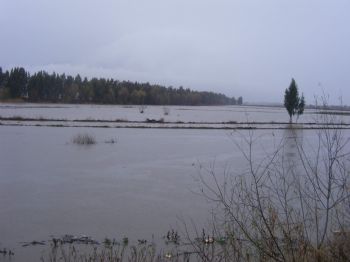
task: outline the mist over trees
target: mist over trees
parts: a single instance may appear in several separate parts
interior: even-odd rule
[[[17,67],[5,72],[0,68],[0,99],[15,99],[20,98],[30,102],[79,103],[123,104],[137,104],[160,105],[237,105],[243,104],[243,98],[228,97],[224,94],[202,91],[196,91],[181,87],[177,88],[147,83],[142,83],[101,78],[83,79],[79,74],[74,77],[69,75],[53,73],[42,71],[37,72],[31,75],[23,68]]]

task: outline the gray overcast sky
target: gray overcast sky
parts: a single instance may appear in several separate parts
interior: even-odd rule
[[[190,87],[199,90],[210,90],[224,93],[229,96],[243,96],[244,100],[250,102],[282,102],[284,90],[289,85],[291,78],[295,78],[308,103],[314,102],[314,95],[321,95],[323,90],[331,96],[331,103],[338,103],[341,95],[345,104],[350,104],[350,0],[137,0],[0,0],[0,66],[6,69],[15,66],[23,66],[32,72],[41,69],[71,74],[79,73],[83,76],[111,77],[121,80],[144,81],[166,85]]]

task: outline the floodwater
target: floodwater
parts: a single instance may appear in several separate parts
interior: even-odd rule
[[[210,216],[210,212],[213,207],[200,193],[199,174],[204,172],[205,168],[213,168],[218,175],[228,173],[234,175],[244,169],[243,157],[234,142],[241,142],[242,136],[247,136],[250,131],[233,132],[221,130],[153,129],[47,127],[0,126],[0,249],[9,248],[15,251],[14,261],[38,260],[40,256],[40,248],[22,248],[20,242],[48,240],[51,235],[60,236],[67,234],[79,235],[86,234],[100,241],[107,237],[120,239],[127,235],[131,240],[156,238],[160,239],[171,228],[181,231],[183,227],[182,221],[194,221],[198,228],[204,227]],[[100,117],[88,106],[82,106],[83,110],[68,108],[73,114],[60,115],[57,108],[35,108],[36,113],[24,108],[17,109],[13,106],[7,109],[1,108],[0,115],[20,115],[33,116],[37,114],[44,117],[71,118]],[[253,132],[261,149],[254,150],[255,155],[262,155],[273,149],[280,139],[290,135],[286,130],[261,130]],[[97,144],[88,146],[80,146],[72,143],[72,137],[80,133],[85,133],[95,136]],[[314,131],[300,130],[302,139],[310,143],[316,140]],[[294,150],[291,144],[289,155],[293,158]],[[100,110],[101,117],[108,118],[113,114],[103,115]],[[113,138],[117,143],[104,143]],[[268,114],[262,121],[270,119]],[[7,261],[4,257],[0,257],[0,261]],[[183,112],[193,112],[189,110]]]
[[[0,130],[0,226],[1,246],[16,249],[16,258],[29,249],[18,249],[16,244],[22,241],[45,240],[51,235],[60,236],[64,234],[89,235],[101,240],[106,236],[120,238],[127,235],[130,239],[145,238],[151,239],[152,234],[158,237],[165,235],[168,229],[176,228],[180,217],[187,219],[194,219],[198,225],[203,224],[209,216],[208,204],[202,197],[192,192],[198,190],[198,164],[209,166],[216,160],[217,170],[223,162],[234,163],[233,145],[227,132],[221,131],[165,130],[160,129],[144,130],[140,129],[60,128],[36,127],[10,127],[2,126]],[[72,136],[79,133],[88,133],[95,136],[98,144],[89,146],[78,146],[71,143]],[[117,138],[117,143],[113,144],[103,143],[110,138]]]
[[[85,105],[63,104],[8,104],[4,103],[0,105],[0,117],[10,117],[17,116],[25,118],[64,119],[62,120],[106,120],[143,121],[147,119],[159,119],[163,118],[165,122],[213,122],[217,123],[224,122],[289,122],[288,114],[284,108],[276,107],[237,106],[146,106],[143,114],[140,114],[140,106],[100,105]],[[300,116],[299,123],[304,123],[313,122],[320,117],[315,114],[315,110],[310,110],[306,109],[303,115]],[[350,116],[340,116],[338,120],[348,124],[350,123]],[[164,108],[167,108],[169,115],[164,115]]]

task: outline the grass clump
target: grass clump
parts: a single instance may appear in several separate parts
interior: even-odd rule
[[[91,145],[96,144],[96,142],[95,137],[89,134],[78,134],[74,136],[72,140],[73,143],[79,145]]]

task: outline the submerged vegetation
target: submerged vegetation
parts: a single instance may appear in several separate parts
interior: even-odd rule
[[[105,143],[109,144],[113,144],[117,143],[117,138],[111,138],[106,140],[105,139]]]
[[[260,148],[261,137],[252,132],[243,134],[236,132],[233,139],[246,164],[239,174],[229,173],[226,169],[222,177],[211,168],[206,169],[200,166],[199,170],[200,192],[208,201],[216,204],[212,221],[213,228],[197,231],[194,237],[189,234],[188,225],[184,224],[185,236],[170,230],[164,238],[166,246],[159,247],[152,241],[141,239],[134,245],[129,244],[129,239],[125,237],[120,242],[106,238],[101,243],[85,236],[77,238],[70,235],[58,239],[54,238],[47,242],[35,241],[24,243],[22,247],[50,244],[49,252],[42,256],[42,261],[265,261],[350,261],[350,184],[348,139],[343,134],[335,114],[325,114],[321,111],[317,116],[316,122],[308,125],[317,125],[316,136],[316,144],[303,143],[300,134],[303,128],[291,124],[286,127],[284,138],[280,141],[276,141],[273,134],[271,140],[275,146],[269,153],[267,148]],[[72,139],[72,143],[80,145],[91,145],[96,143],[95,137],[90,134],[77,134]],[[158,119],[148,118],[141,123],[167,124],[163,118]],[[0,118],[5,120],[24,121],[19,115],[11,118]],[[103,142],[112,144],[117,143],[116,137]],[[87,119],[75,121],[94,122],[101,120]],[[163,107],[164,115],[169,114],[169,110]],[[234,120],[223,124],[238,124]],[[269,124],[287,124],[273,122]],[[43,118],[39,121],[49,121]],[[69,120],[54,120],[63,122]]]
[[[316,144],[303,143],[301,130],[292,125],[286,130],[282,140],[277,142],[272,134],[275,146],[271,149],[262,148],[261,137],[252,132],[242,134],[236,131],[233,138],[234,143],[241,152],[246,165],[241,166],[238,175],[226,170],[222,177],[212,168],[199,167],[200,193],[210,202],[216,203],[213,212],[212,228],[199,231],[195,228],[195,236],[190,233],[195,225],[183,224],[185,233],[180,235],[174,231],[170,231],[164,236],[165,246],[141,239],[135,244],[128,245],[129,241],[117,241],[106,238],[100,245],[91,245],[79,251],[74,246],[51,246],[49,259],[44,261],[103,261],[270,261],[350,261],[350,217],[349,160],[348,139],[334,123],[338,122],[333,115],[319,115],[319,121],[326,127],[316,131]]]
[[[0,99],[21,99],[32,102],[79,103],[125,104],[158,105],[232,105],[244,103],[242,97],[237,98],[233,97],[228,97],[222,94],[212,92],[196,91],[181,87],[178,88],[146,83],[142,83],[101,78],[83,79],[78,75],[74,77],[69,75],[52,73],[41,71],[31,75],[23,68],[14,68],[4,73],[0,66]],[[141,114],[145,110],[142,107]]]
[[[72,142],[75,144],[82,145],[91,145],[96,144],[96,142],[95,137],[89,134],[77,134],[72,138]]]

